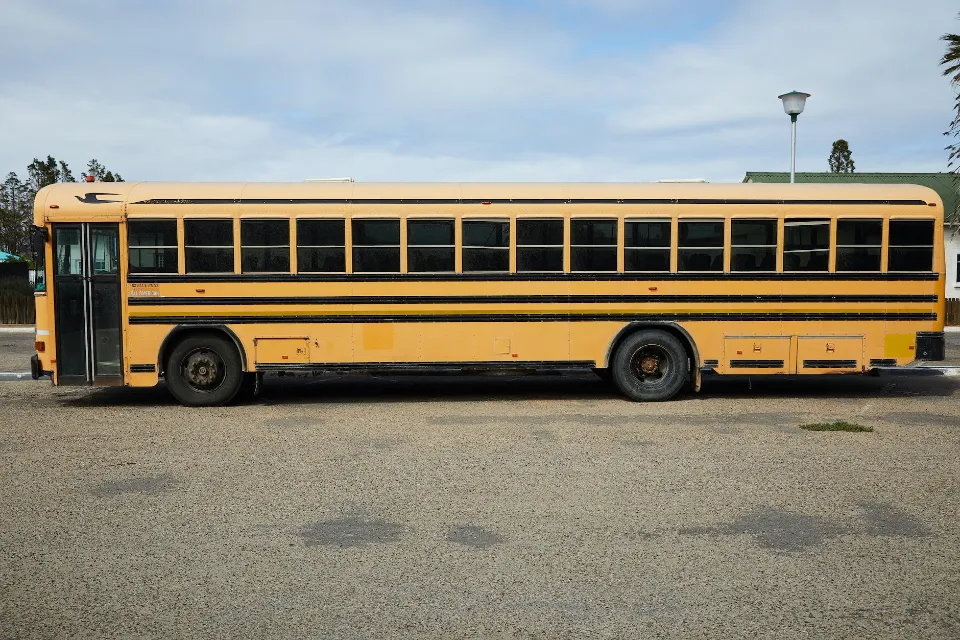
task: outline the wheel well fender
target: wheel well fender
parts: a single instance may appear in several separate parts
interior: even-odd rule
[[[614,354],[622,341],[628,336],[640,330],[647,329],[658,329],[668,332],[678,338],[686,351],[691,363],[691,376],[698,374],[700,366],[700,356],[695,342],[689,332],[677,323],[669,321],[659,322],[632,322],[624,326],[616,335],[607,350],[605,361],[606,366],[609,367]]]
[[[247,361],[243,345],[235,333],[229,328],[223,325],[178,325],[170,331],[161,344],[158,356],[158,372],[163,372],[168,353],[179,340],[189,335],[201,333],[219,333],[229,338],[234,344],[237,349],[241,359],[242,368],[245,372],[247,368]]]

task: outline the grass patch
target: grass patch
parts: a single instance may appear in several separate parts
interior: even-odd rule
[[[828,423],[813,423],[800,425],[800,428],[809,431],[831,431],[854,432],[874,432],[872,427],[848,422],[840,420]]]

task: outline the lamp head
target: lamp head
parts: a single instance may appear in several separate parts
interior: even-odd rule
[[[785,113],[793,118],[803,112],[806,100],[811,94],[794,91],[777,96],[782,100]]]

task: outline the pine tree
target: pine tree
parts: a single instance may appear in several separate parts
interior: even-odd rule
[[[108,182],[124,182],[119,173],[115,173],[107,169],[95,159],[91,159],[87,164],[87,170],[81,175],[85,181],[88,176],[93,176],[95,181]]]
[[[939,63],[943,68],[942,74],[950,78],[950,83],[955,90],[954,105],[954,116],[944,134],[951,141],[945,148],[948,153],[948,169],[954,176],[954,188],[960,186],[957,174],[958,164],[960,160],[960,118],[960,35],[954,34],[945,34],[940,38],[947,43],[947,49]],[[946,221],[954,223],[960,219],[960,210],[945,211]]]
[[[831,172],[836,173],[853,173],[855,168],[848,142],[843,139],[839,139],[833,142],[831,153],[828,158],[828,162]]]
[[[29,255],[29,227],[32,221],[34,193],[30,189],[28,184],[21,180],[15,172],[10,172],[0,186],[0,249],[19,256]]]
[[[48,185],[60,182],[76,182],[69,167],[65,161],[58,161],[49,154],[45,161],[36,158],[29,164],[27,169],[29,178],[28,184],[35,193],[44,187]]]

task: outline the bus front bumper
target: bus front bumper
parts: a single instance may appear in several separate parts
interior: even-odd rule
[[[40,361],[38,355],[34,354],[31,358],[31,375],[34,380],[38,380],[42,377],[48,377],[52,378],[52,371],[46,371],[42,370]]]

